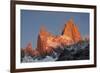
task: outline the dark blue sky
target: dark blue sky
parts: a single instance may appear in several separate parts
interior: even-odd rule
[[[74,23],[78,26],[79,30],[80,31],[82,36],[89,35],[89,13],[85,13],[73,12],[60,12],[48,11],[44,11],[28,10],[21,10],[21,47],[24,48],[25,48],[28,43],[31,42],[32,42],[33,49],[34,47],[35,49],[37,42],[37,38],[39,31],[39,30],[41,26],[41,25],[45,26],[48,31],[56,35],[60,35],[61,32],[63,28],[65,23],[72,17],[73,17]]]

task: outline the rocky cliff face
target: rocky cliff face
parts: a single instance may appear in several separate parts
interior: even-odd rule
[[[37,41],[37,50],[41,53],[39,54],[43,54],[49,52],[50,48],[51,49],[49,44],[47,43],[50,41],[54,38],[53,35],[48,32],[45,27],[42,26],[39,33]]]
[[[78,27],[74,24],[73,19],[70,19],[65,25],[64,30],[63,28],[62,34],[63,36],[68,37],[72,39],[73,43],[77,43],[78,42],[82,39],[81,36],[80,31],[79,33]]]
[[[32,45],[33,44],[29,43],[25,50],[25,53],[27,53],[31,55],[31,56],[42,55],[52,53],[57,47],[61,47],[62,49],[63,46],[67,46],[72,45],[78,43],[81,39],[82,41],[81,36],[81,35],[78,29],[78,28],[74,23],[72,19],[70,19],[65,25],[61,35],[57,36],[55,34],[55,36],[47,31],[45,27],[42,26],[40,29],[40,31],[38,35],[37,44],[36,50],[34,50],[32,49]]]

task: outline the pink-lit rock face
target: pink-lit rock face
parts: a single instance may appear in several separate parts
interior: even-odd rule
[[[30,42],[28,45],[25,49],[25,53],[27,53],[33,56],[38,55],[42,55],[43,54],[52,52],[55,48],[64,46],[68,45],[72,45],[80,41],[81,39],[82,41],[81,36],[81,34],[80,33],[77,26],[75,25],[72,19],[70,19],[65,25],[61,35],[57,36],[54,35],[48,32],[45,27],[42,26],[40,29],[40,31],[38,35],[37,44],[37,46],[35,50],[32,49],[32,45]]]
[[[78,27],[74,24],[73,19],[70,19],[65,25],[64,29],[63,30],[62,35],[65,35],[65,37],[68,37],[72,39],[73,41],[73,43],[77,43],[78,42],[82,39],[81,36],[80,31],[79,33]]]

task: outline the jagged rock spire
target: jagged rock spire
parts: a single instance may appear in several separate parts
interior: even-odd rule
[[[46,28],[42,25],[40,28],[40,30],[39,34],[47,34]]]
[[[65,35],[73,39],[74,42],[79,42],[77,41],[81,40],[81,35],[79,31],[77,26],[74,24],[73,19],[72,17],[65,25],[63,31],[62,30],[62,35]]]
[[[73,24],[74,24],[73,19],[72,17],[70,20],[65,23],[64,28],[65,29],[63,29],[61,34],[63,35],[67,35],[68,31],[70,31]]]
[[[47,45],[47,41],[50,36],[51,36],[53,35],[49,33],[44,26],[41,26],[40,30],[37,41],[37,49],[41,54],[45,52],[46,52],[48,46]]]
[[[25,50],[24,51],[25,53],[30,54],[31,54],[32,50],[33,50],[32,47],[32,43],[30,42],[29,41],[28,45],[27,45]]]

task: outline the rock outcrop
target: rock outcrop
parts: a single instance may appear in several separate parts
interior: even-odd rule
[[[66,37],[64,38],[68,37],[72,39],[73,43],[77,43],[78,42],[82,39],[81,36],[80,31],[79,33],[78,27],[74,24],[73,19],[70,19],[65,25],[65,26],[63,30],[62,35]]]
[[[40,53],[41,54],[48,53],[50,49],[51,49],[49,44],[47,43],[49,42],[55,37],[47,31],[45,27],[42,26],[39,33],[37,41],[37,49]]]
[[[42,55],[46,54],[51,53],[58,47],[68,46],[67,45],[70,46],[68,45],[72,45],[78,43],[81,39],[82,41],[81,36],[81,35],[79,31],[77,26],[74,24],[73,19],[70,19],[65,25],[61,35],[58,36],[54,35],[47,31],[45,27],[43,25],[40,29],[40,31],[38,35],[37,42],[37,46],[35,50],[33,48],[32,50],[32,45],[30,42],[28,45],[24,50],[25,53],[27,53],[32,56]]]

